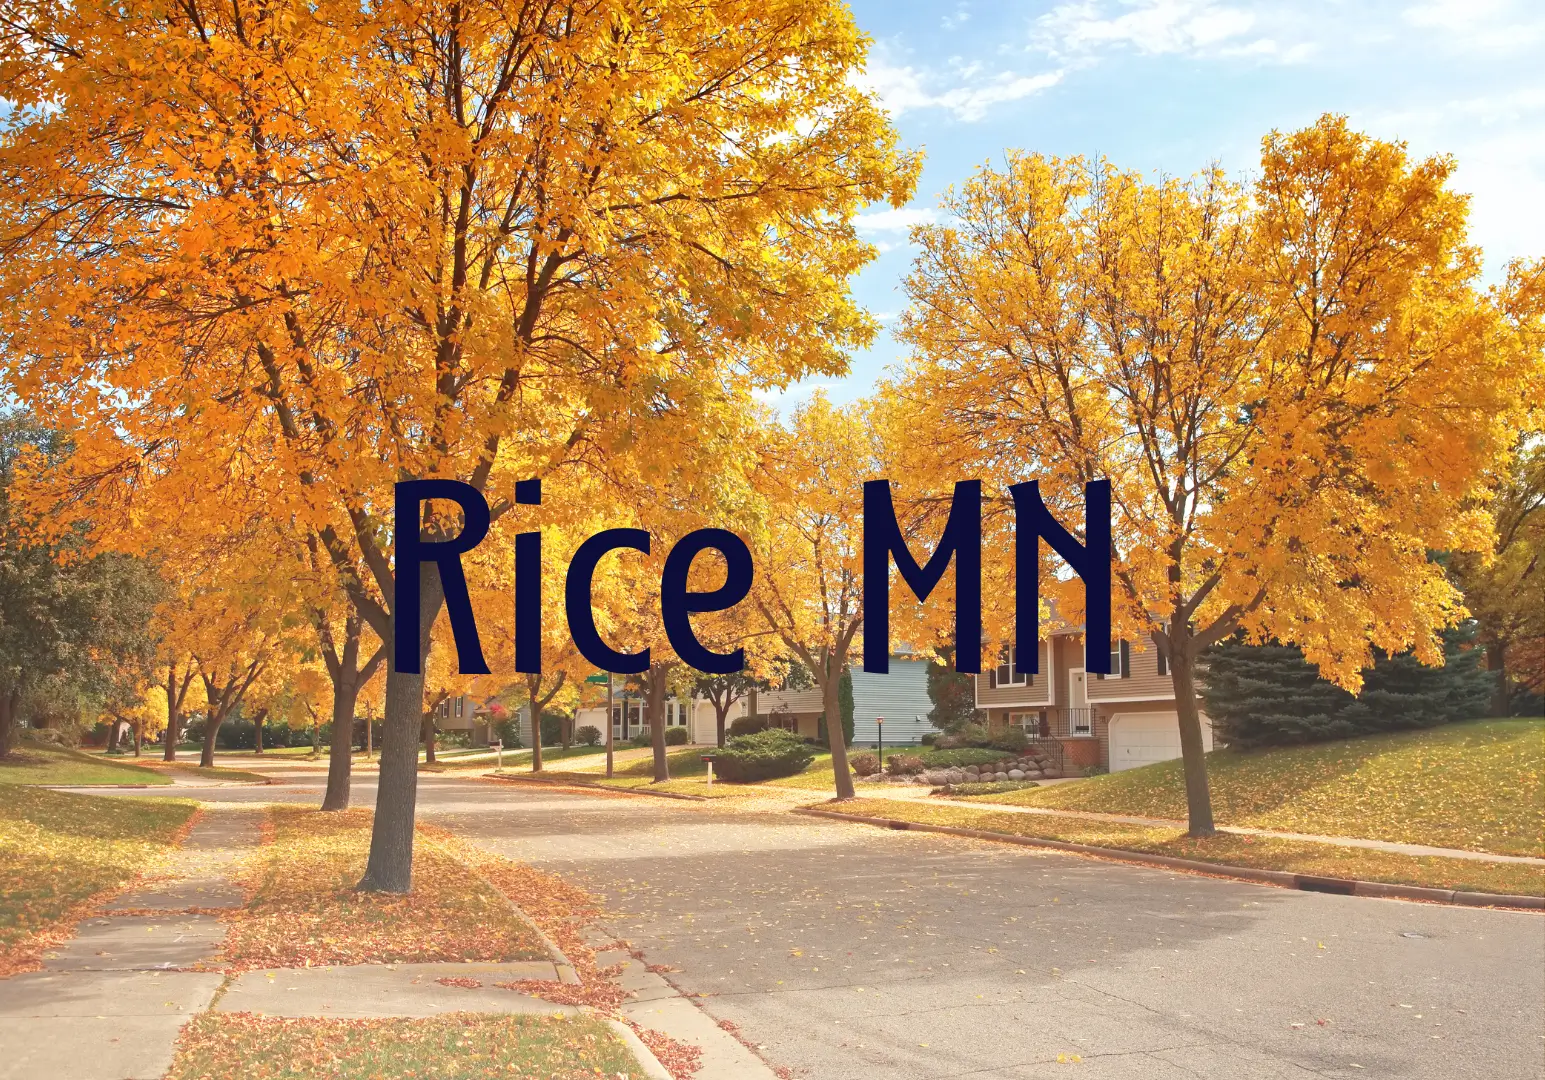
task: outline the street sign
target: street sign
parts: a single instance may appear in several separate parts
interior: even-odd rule
[[[610,682],[610,676],[606,673],[596,673],[586,677],[584,681],[589,684],[606,685]]]

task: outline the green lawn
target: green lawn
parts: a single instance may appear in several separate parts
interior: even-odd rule
[[[821,804],[820,809],[841,813],[982,830],[1203,861],[1225,865],[1455,890],[1538,896],[1545,895],[1545,868],[1526,864],[1492,864],[1466,859],[1411,856],[1319,843],[1223,834],[1204,840],[1189,839],[1181,829],[1163,829],[1055,815],[1032,815],[991,809],[864,797],[843,803]]]
[[[160,799],[115,799],[17,786],[0,799],[0,975],[7,973],[7,952],[34,933],[55,926],[72,908],[103,890],[123,885],[141,873],[153,856],[167,847],[196,808],[192,801]]]
[[[1419,731],[1370,736],[1315,745],[1248,752],[1216,751],[1207,756],[1213,805],[1218,824],[1386,840],[1521,855],[1545,855],[1545,721],[1525,719],[1475,721]],[[977,798],[971,801],[1136,815],[1184,820],[1186,809],[1181,763],[1177,760],[1077,782]]]
[[[83,752],[31,743],[23,743],[14,750],[8,759],[0,761],[0,784],[76,786],[101,785],[163,785],[172,783],[169,778],[150,769]]]
[[[474,1080],[540,1077],[544,1080],[593,1080],[598,1077],[640,1080],[645,1075],[625,1044],[603,1020],[587,1016],[496,1015],[465,1013],[423,1018],[364,1020],[309,1018],[297,1019],[206,1013],[185,1027],[167,1080],[202,1080],[209,1077],[242,1077],[246,1080],[274,1080],[305,1077],[309,1080],[374,1080],[381,1077],[433,1077],[437,1080]]]

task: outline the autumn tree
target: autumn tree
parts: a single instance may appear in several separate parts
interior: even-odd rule
[[[864,620],[862,566],[863,483],[880,475],[881,444],[864,405],[836,407],[819,392],[791,415],[787,429],[772,438],[757,480],[766,503],[764,530],[758,534],[754,602],[767,627],[811,674],[821,693],[839,800],[855,797],[841,722],[840,682],[848,667],[851,648]]]
[[[577,457],[650,456],[693,470],[713,467],[693,452],[695,432],[749,404],[750,389],[843,369],[846,350],[869,341],[876,324],[853,304],[845,281],[874,254],[851,223],[867,202],[906,200],[917,172],[876,103],[853,83],[867,48],[846,7],[831,0],[732,1],[715,9],[423,2],[397,6],[142,4],[122,6],[28,5],[0,26],[0,93],[12,106],[0,155],[0,324],[5,372],[17,393],[82,437],[79,477],[116,490],[94,502],[164,519],[188,506],[212,518],[235,473],[260,490],[267,513],[309,533],[338,568],[355,611],[388,648],[385,733],[372,847],[363,888],[409,890],[424,646],[443,594],[434,572],[405,583],[420,592],[420,627],[394,663],[391,490],[397,480],[457,477],[485,494],[500,517],[519,478],[550,477]],[[424,536],[456,535],[461,519],[446,507],[429,507]]]
[[[1297,644],[1325,676],[1354,691],[1375,647],[1441,663],[1438,629],[1460,616],[1459,596],[1428,552],[1476,548],[1490,535],[1484,487],[1506,465],[1526,387],[1539,376],[1540,352],[1522,348],[1496,302],[1478,291],[1479,258],[1465,238],[1465,199],[1446,187],[1454,162],[1444,157],[1413,161],[1401,145],[1368,138],[1327,116],[1305,130],[1265,138],[1260,178],[1248,192],[1213,169],[1192,179],[1150,182],[1102,163],[1011,153],[1002,172],[986,168],[944,201],[949,221],[914,232],[921,251],[907,285],[911,302],[900,333],[915,353],[905,394],[932,407],[929,437],[995,487],[1037,478],[1049,503],[1077,522],[1085,483],[1108,478],[1112,488],[1114,596],[1118,627],[1149,640],[1167,661],[1177,702],[1192,835],[1214,832],[1194,678],[1201,650],[1235,632]]]

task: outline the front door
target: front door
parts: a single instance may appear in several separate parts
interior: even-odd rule
[[[1092,719],[1087,697],[1087,680],[1086,669],[1070,669],[1069,676],[1068,734],[1077,736],[1092,734]]]

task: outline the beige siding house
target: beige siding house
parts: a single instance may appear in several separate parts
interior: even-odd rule
[[[1118,771],[1180,756],[1179,732],[1170,677],[1151,641],[1143,648],[1124,640],[1112,651],[1110,676],[1086,673],[1082,633],[1064,631],[1039,642],[1037,674],[1016,671],[1007,648],[998,665],[975,677],[976,706],[985,713],[990,731],[1019,726],[1031,737],[1058,743],[1068,769],[1101,766]],[[1212,748],[1210,723],[1203,715],[1203,735],[1205,747]]]

